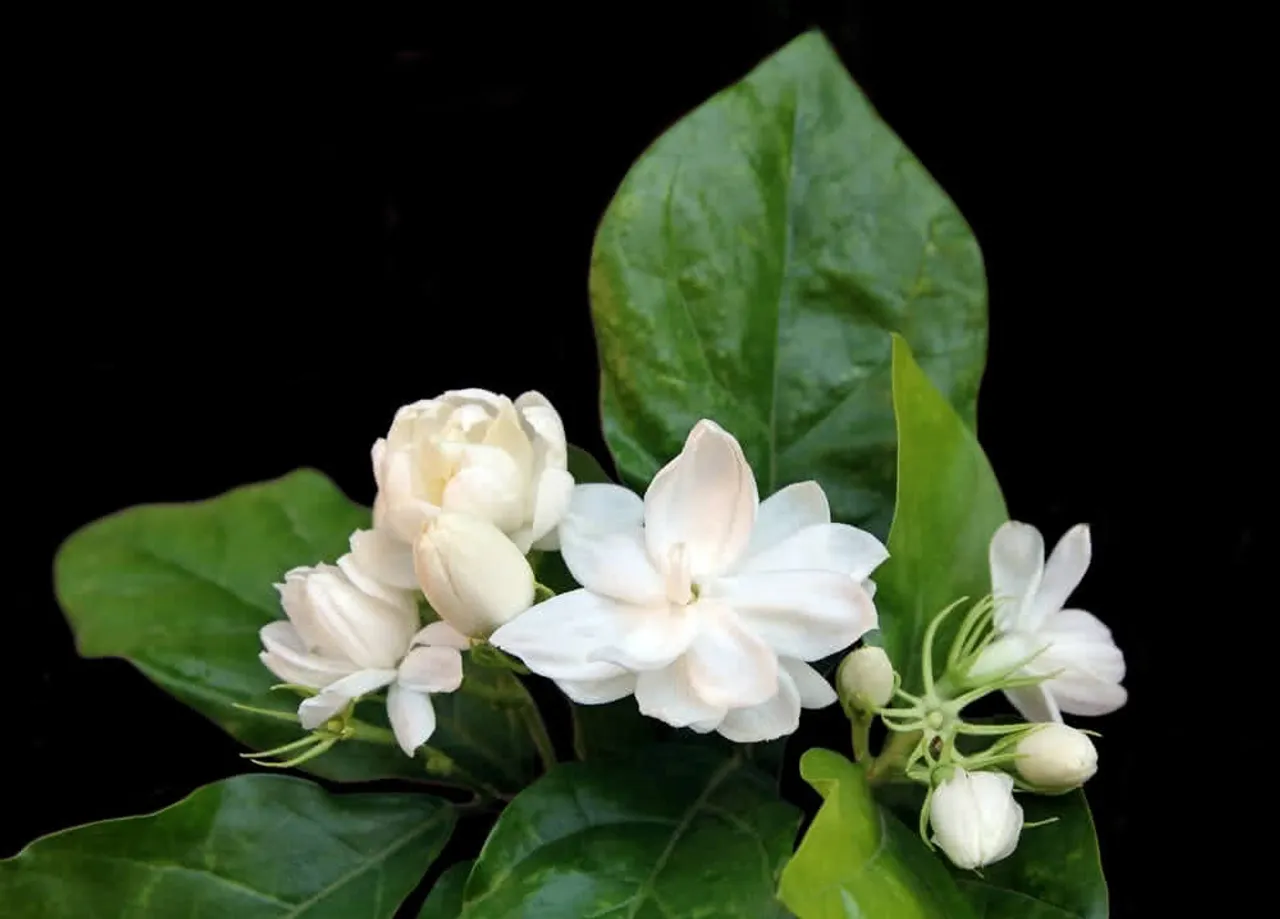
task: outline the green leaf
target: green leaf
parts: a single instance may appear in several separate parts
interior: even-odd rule
[[[464,890],[473,861],[469,860],[451,866],[441,875],[432,888],[418,915],[418,919],[459,919],[462,911]]]
[[[1019,795],[1028,823],[1058,817],[1054,824],[1024,829],[1015,852],[1008,858],[984,868],[981,875],[954,869],[959,885],[983,919],[1106,919],[1109,911],[1107,888],[1102,869],[1095,830],[1084,794],[1078,790],[1067,795],[1050,797]]]
[[[816,479],[824,485],[836,518],[885,533],[893,501],[895,439],[890,396],[890,331],[901,332],[917,348],[927,369],[965,420],[973,421],[986,344],[986,281],[978,244],[952,202],[873,109],[820,32],[800,36],[670,129],[633,164],[601,222],[593,250],[590,291],[601,365],[604,433],[624,481],[639,489],[677,452],[697,419],[711,417],[739,438],[764,495],[795,481]]]
[[[779,915],[773,892],[778,870],[790,851],[799,822],[799,811],[779,798],[771,781],[735,756],[726,758],[704,748],[675,744],[651,747],[624,761],[562,764],[515,798],[501,815],[472,870],[466,889],[465,919],[482,919],[622,915],[642,919],[677,919],[710,916],[738,919]]]
[[[641,714],[633,695],[607,704],[591,705],[572,704],[574,752],[580,760],[593,760],[632,755],[636,749],[667,739],[671,732],[662,722]]]
[[[299,470],[278,480],[236,489],[216,498],[196,503],[137,507],[109,516],[76,532],[62,545],[55,562],[55,587],[84,657],[125,657],[149,678],[254,750],[269,749],[303,736],[299,726],[238,710],[233,703],[285,710],[297,707],[295,697],[273,698],[268,688],[278,681],[259,661],[259,628],[283,615],[274,586],[289,568],[333,560],[347,551],[350,532],[369,525],[369,511],[349,501],[328,479],[314,470]],[[517,711],[489,703],[477,694],[492,677],[470,667],[462,692],[435,696],[438,730],[430,741],[478,782],[516,791],[535,774],[535,750]],[[307,770],[332,780],[357,781],[389,777],[427,779],[422,760],[410,760],[396,747],[351,740],[304,765]],[[372,702],[361,705],[360,718],[386,725],[384,708]]]
[[[814,747],[801,756],[801,775],[825,800],[795,854],[783,872],[778,896],[801,919],[859,919],[863,917],[891,917],[895,919],[977,919],[938,856],[928,850],[915,832],[875,802],[860,767],[831,751]]]
[[[96,823],[40,838],[12,859],[0,861],[0,898],[10,919],[56,919],[97,916],[215,919],[328,919],[389,919],[442,849],[454,827],[455,811],[445,802],[424,794],[330,794],[308,781],[283,776],[245,775],[205,786],[182,801],[154,814]]]
[[[898,434],[898,473],[896,509],[887,545],[891,557],[875,573],[883,646],[901,675],[904,689],[915,690],[921,686],[923,636],[929,622],[941,609],[964,595],[975,601],[991,591],[987,552],[992,534],[1008,517],[997,480],[977,439],[915,361],[905,339],[893,337],[892,374],[894,405]],[[935,657],[944,659],[964,611],[960,609],[948,618],[935,643]]]
[[[583,449],[569,443],[567,447],[567,461],[568,471],[573,475],[576,484],[597,483],[611,483],[613,479],[595,457]]]

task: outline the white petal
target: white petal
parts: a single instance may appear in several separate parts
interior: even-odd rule
[[[566,566],[577,582],[593,592],[630,604],[646,606],[666,605],[664,579],[648,557],[642,530],[638,528],[604,533],[598,533],[582,529],[575,522],[567,521],[560,529],[561,553]]]
[[[684,658],[680,658],[661,670],[643,672],[637,675],[635,693],[639,709],[643,715],[656,718],[675,727],[684,727],[711,720],[716,725],[726,715],[726,709],[708,704],[698,696],[690,683]]]
[[[265,625],[260,631],[260,638],[265,650],[260,653],[260,659],[269,670],[284,682],[320,689],[357,669],[351,662],[327,658],[308,652],[295,628],[290,622],[277,621]]]
[[[1022,627],[1035,630],[1050,616],[1062,609],[1072,592],[1077,588],[1088,568],[1091,558],[1091,543],[1088,525],[1081,524],[1071,528],[1056,545],[1045,565],[1042,578],[1030,606],[1028,618]]]
[[[633,694],[636,686],[636,675],[628,672],[609,678],[597,680],[558,680],[557,685],[575,703],[587,705],[609,703]]]
[[[718,732],[732,742],[747,743],[770,741],[793,733],[799,726],[801,703],[797,688],[786,671],[780,671],[777,690],[773,697],[762,703],[750,707],[730,710],[718,727]]]
[[[544,471],[538,481],[537,486],[530,533],[531,543],[544,551],[558,549],[557,528],[568,507],[575,483],[572,475],[567,470],[550,468]]]
[[[331,684],[316,695],[301,702],[298,712],[302,726],[308,730],[313,730],[340,712],[351,700],[375,691],[390,684],[396,677],[396,670],[370,669],[356,672]]]
[[[376,520],[378,528],[385,526],[393,530],[396,536],[402,541],[410,543],[416,538],[423,525],[438,513],[439,507],[419,496],[415,488],[416,478],[413,462],[414,458],[409,450],[388,450],[384,455],[382,482],[378,496],[382,506]]]
[[[342,656],[367,669],[393,668],[408,647],[409,639],[419,626],[416,606],[407,594],[400,593],[397,600],[390,602],[362,591],[338,567],[320,566],[304,579],[303,591],[311,612],[310,622],[321,637],[319,646],[329,656]]]
[[[843,573],[859,581],[865,580],[889,555],[885,546],[872,535],[849,525],[827,523],[809,526],[795,532],[780,542],[740,563],[736,572],[745,573],[773,571],[823,570]]]
[[[823,708],[836,702],[838,698],[836,691],[826,679],[814,668],[805,662],[791,658],[781,657],[779,661],[780,668],[795,684],[799,697],[800,705],[807,709]]]
[[[536,391],[528,391],[517,398],[514,403],[534,441],[535,450],[545,468],[565,469],[567,460],[567,451],[565,431],[560,415],[546,398]]]
[[[663,605],[644,609],[634,616],[616,643],[603,645],[589,655],[590,659],[607,661],[632,671],[654,670],[664,667],[689,650],[699,634],[701,617],[690,608]]]
[[[805,481],[786,486],[760,503],[748,546],[744,554],[742,562],[782,541],[805,527],[831,522],[829,503],[821,486],[816,481]]]
[[[1124,706],[1127,701],[1127,690],[1119,684],[1076,676],[1072,678],[1060,678],[1049,681],[1047,687],[1061,711],[1073,715],[1093,717],[1109,714]]]
[[[497,448],[509,456],[515,463],[520,472],[521,481],[527,483],[533,478],[534,468],[534,447],[522,424],[521,417],[512,403],[503,398],[496,416],[489,425],[483,439],[485,445]]]
[[[1049,617],[1037,636],[1037,641],[1050,643],[1050,648],[1035,662],[1039,670],[1047,672],[1063,667],[1081,670],[1101,680],[1118,683],[1124,679],[1126,670],[1123,654],[1115,643],[1110,629],[1096,617],[1084,610],[1066,609]]]
[[[621,486],[609,483],[583,483],[575,486],[565,516],[565,525],[571,525],[583,533],[601,534],[623,530],[640,529],[644,523],[644,502],[637,494]]]
[[[1034,526],[1014,521],[1009,521],[999,527],[993,536],[989,548],[989,558],[993,593],[996,603],[995,626],[1003,632],[1020,627],[1041,580],[1044,563],[1044,546],[1042,536]]]
[[[373,472],[377,488],[381,489],[383,485],[383,474],[382,469],[385,459],[387,448],[387,442],[383,437],[376,440],[371,449],[371,459]]]
[[[597,680],[619,676],[625,669],[605,661],[593,660],[589,656],[601,648],[620,645],[629,631],[651,611],[624,605],[581,589],[562,594],[538,604],[494,632],[490,637],[491,644],[519,658],[534,672],[555,680]]]
[[[439,616],[465,635],[483,637],[528,609],[536,599],[534,574],[524,554],[496,525],[482,518],[451,512],[443,512],[425,527],[414,548],[415,571],[426,598]]]
[[[858,583],[846,575],[822,571],[790,571],[737,575],[714,582],[714,593],[735,610],[748,628],[762,639],[779,655],[804,660],[816,660],[845,648],[878,624],[875,606]]]
[[[741,708],[761,704],[778,692],[779,671],[777,657],[771,648],[742,624],[732,611],[716,608],[713,601],[698,603],[700,627],[686,654],[689,681],[699,697],[715,708]]]
[[[660,561],[666,559],[673,547],[684,542],[695,579],[726,572],[745,550],[753,527],[758,499],[755,479],[737,441],[712,421],[702,420],[693,428],[681,453],[656,474],[645,495],[645,531],[650,557]]]
[[[1052,696],[1043,683],[1038,685],[1012,688],[1004,690],[1005,696],[1013,706],[1028,722],[1059,722],[1063,720],[1058,707]]]
[[[436,717],[430,697],[425,693],[412,690],[401,685],[392,685],[387,696],[387,707],[388,717],[398,744],[407,756],[413,757],[418,749],[429,739],[436,727]]]
[[[417,647],[410,651],[398,668],[397,684],[406,689],[421,693],[446,693],[455,691],[461,686],[463,679],[463,669],[461,653],[457,649],[440,647]]]
[[[356,584],[368,592],[377,594],[376,590],[371,590],[364,581],[371,580],[382,586],[414,591],[418,586],[413,567],[411,544],[402,542],[387,531],[375,530],[357,530],[350,537],[350,564],[344,569]],[[364,579],[353,577],[351,568]]]
[[[525,495],[528,482],[516,461],[501,449],[486,445],[461,445],[450,443],[441,445],[441,450],[460,467],[444,488],[441,509],[486,519],[505,532],[515,531],[523,523],[525,515]]]
[[[451,648],[461,651],[468,650],[472,644],[472,640],[448,623],[441,620],[428,624],[413,637],[411,645],[418,645]]]

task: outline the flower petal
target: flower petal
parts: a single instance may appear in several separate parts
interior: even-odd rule
[[[575,483],[573,476],[567,470],[550,468],[544,471],[538,481],[534,503],[530,534],[530,542],[540,550],[549,551],[558,548],[557,529],[568,507]]]
[[[699,628],[686,654],[688,679],[698,696],[713,707],[733,709],[759,705],[778,693],[779,671],[777,657],[771,647],[745,627],[731,610],[717,607],[714,600],[698,603]]]
[[[757,554],[779,543],[805,527],[831,522],[829,503],[821,486],[816,481],[805,481],[786,486],[760,503],[749,542],[740,564]]]
[[[429,739],[436,727],[436,716],[430,696],[396,683],[389,689],[387,697],[387,714],[398,744],[407,756],[413,757],[418,749]]]
[[[562,594],[536,605],[495,631],[490,637],[491,644],[519,658],[534,672],[555,680],[597,680],[619,676],[625,669],[602,660],[592,660],[590,655],[601,648],[621,645],[627,633],[650,611],[620,603],[581,589]]]
[[[596,680],[558,680],[557,685],[575,703],[588,705],[609,703],[633,694],[636,686],[636,674],[625,672],[617,676]]]
[[[472,640],[444,620],[429,623],[412,638],[411,645],[415,646],[419,645],[428,646],[451,648],[461,651],[468,650],[472,644]]]
[[[562,419],[549,400],[537,391],[529,391],[520,395],[513,404],[519,412],[534,445],[535,455],[544,468],[566,469],[567,460],[566,437]]]
[[[658,719],[675,727],[684,727],[709,721],[717,725],[727,712],[724,708],[708,704],[698,696],[690,682],[685,660],[683,656],[661,670],[647,671],[637,675],[635,693],[641,714]]]
[[[684,543],[694,578],[720,574],[730,568],[746,548],[753,527],[758,499],[755,479],[736,439],[712,422],[704,419],[693,428],[681,453],[656,474],[645,495],[645,532],[650,556],[661,563],[676,545]]]
[[[505,532],[514,532],[525,520],[525,493],[528,481],[516,460],[499,448],[488,445],[450,443],[441,444],[440,451],[459,467],[443,490],[441,509],[486,519]]]
[[[1126,671],[1124,656],[1116,644],[1109,628],[1096,617],[1084,610],[1068,609],[1049,617],[1036,637],[1038,641],[1050,644],[1050,648],[1034,662],[1039,671],[1048,672],[1065,667],[1082,671],[1100,680],[1117,683],[1124,679]]]
[[[1077,674],[1063,676],[1049,681],[1046,685],[1061,711],[1073,715],[1093,717],[1110,714],[1127,704],[1127,690],[1121,685]]]
[[[872,535],[849,525],[827,523],[812,525],[799,530],[780,542],[741,562],[736,570],[740,573],[775,571],[820,570],[839,572],[850,576],[859,582],[864,580],[889,556],[886,547]]]
[[[875,606],[857,581],[845,575],[827,571],[788,571],[744,574],[721,579],[713,584],[715,595],[736,611],[746,626],[780,655],[807,661],[816,660],[845,648],[878,624]]]
[[[577,523],[566,520],[560,531],[561,553],[566,566],[577,582],[593,592],[626,603],[645,606],[666,605],[665,585],[663,577],[654,566],[647,553],[642,528],[601,533],[580,527]]]
[[[367,582],[371,580],[381,587],[390,587],[405,590],[416,590],[418,586],[413,567],[411,546],[397,539],[385,530],[357,530],[350,536],[350,555],[342,557],[350,560],[345,568],[341,558],[338,563],[357,586],[369,593],[380,595],[378,589],[370,589]]]
[[[1042,578],[1044,563],[1044,544],[1040,533],[1034,526],[1014,521],[1008,521],[999,527],[993,536],[989,548],[989,557],[993,594],[996,602],[995,625],[1001,632],[1020,627]]]
[[[718,732],[731,741],[738,743],[748,743],[769,741],[792,733],[799,727],[801,704],[798,689],[784,669],[779,673],[778,690],[771,698],[759,704],[745,708],[731,709],[718,726]]]
[[[457,649],[441,647],[416,647],[407,655],[398,668],[397,684],[407,689],[421,693],[446,693],[455,691],[461,686],[463,679],[463,669],[461,653]]]
[[[658,669],[666,666],[690,649],[699,634],[701,617],[688,608],[667,605],[639,610],[616,643],[603,645],[589,655],[590,659],[608,661],[631,671],[642,671]]]
[[[1061,713],[1052,695],[1043,683],[1036,685],[1012,688],[1004,690],[1005,696],[1017,711],[1029,722],[1062,722]]]
[[[1028,616],[1022,627],[1035,630],[1049,617],[1061,610],[1069,597],[1082,580],[1091,560],[1091,544],[1089,527],[1083,523],[1071,528],[1056,545],[1045,565],[1042,577],[1028,611]]]
[[[276,621],[263,626],[259,633],[264,649],[259,655],[262,662],[272,673],[285,682],[320,689],[357,670],[354,664],[309,653],[294,626],[287,621]]]
[[[375,691],[390,684],[396,677],[396,670],[368,669],[353,673],[329,685],[318,694],[303,701],[299,707],[298,713],[302,726],[308,730],[313,730],[340,712],[351,700]]]
[[[780,668],[795,684],[799,697],[800,705],[807,709],[823,708],[836,702],[838,698],[836,691],[826,679],[814,668],[805,662],[791,658],[781,657],[779,661]]]
[[[638,530],[644,525],[644,502],[638,495],[626,488],[610,483],[584,483],[575,486],[565,516],[564,526],[571,526],[583,533],[601,534],[625,530]]]

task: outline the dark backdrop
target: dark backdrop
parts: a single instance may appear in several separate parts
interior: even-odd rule
[[[1076,599],[1111,625],[1129,660],[1130,706],[1100,721],[1101,772],[1089,786],[1117,916],[1135,916],[1168,867],[1155,857],[1160,788],[1176,780],[1152,758],[1183,749],[1164,701],[1180,684],[1156,670],[1195,618],[1210,578],[1226,608],[1250,547],[1248,514],[1234,498],[1250,462],[1225,445],[1232,416],[1190,418],[1159,400],[1153,360],[1167,361],[1176,386],[1213,402],[1200,370],[1162,353],[1161,327],[1179,321],[1148,286],[1157,257],[1146,209],[1160,162],[1158,92],[1113,21],[1051,11],[997,15],[961,3],[945,14],[897,4],[740,3],[734,12],[689,4],[547,18],[482,11],[468,22],[395,38],[396,53],[299,40],[265,41],[252,29],[185,25],[157,43],[126,26],[80,53],[43,61],[49,104],[35,106],[40,207],[24,247],[40,283],[21,298],[4,365],[16,483],[7,658],[18,663],[5,716],[3,856],[38,835],[76,823],[153,810],[244,767],[234,743],[118,661],[79,661],[50,591],[50,560],[60,540],[85,522],[134,503],[198,499],[312,464],[363,503],[374,495],[367,450],[400,404],[466,384],[512,393],[537,387],[560,407],[572,440],[603,457],[585,277],[594,227],[629,164],[667,125],[813,22],[824,26],[859,84],[968,217],[985,252],[990,284],[990,356],[980,404],[980,432],[1016,517],[1036,523],[1052,540],[1077,521],[1092,523],[1096,559]],[[1227,488],[1210,498],[1178,469],[1188,463]]]

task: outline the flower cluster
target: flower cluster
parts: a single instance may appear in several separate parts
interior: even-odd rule
[[[991,540],[989,556],[993,594],[973,606],[958,630],[940,679],[933,678],[934,640],[940,625],[962,600],[942,611],[931,621],[922,650],[924,693],[918,697],[902,690],[889,658],[879,648],[862,648],[847,656],[840,669],[841,696],[855,727],[865,727],[867,717],[879,715],[894,736],[879,757],[928,788],[919,821],[925,843],[937,844],[959,868],[976,869],[1004,858],[1014,851],[1024,825],[1023,810],[1013,795],[1016,790],[1058,795],[1082,785],[1097,771],[1097,752],[1087,733],[1063,724],[1063,714],[1102,715],[1118,709],[1126,702],[1124,658],[1106,626],[1087,611],[1062,608],[1088,568],[1091,552],[1088,527],[1072,527],[1045,562],[1043,539],[1035,527],[1012,521],[999,528]],[[1029,723],[987,724],[965,722],[961,712],[971,703],[999,689]],[[985,751],[961,752],[962,739],[998,737]],[[906,704],[889,708],[894,697]]]

